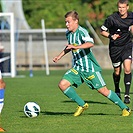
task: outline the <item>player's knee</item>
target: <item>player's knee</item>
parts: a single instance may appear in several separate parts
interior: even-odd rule
[[[65,90],[70,86],[69,82],[65,80],[61,80],[58,85],[58,86],[63,92]]]
[[[58,86],[62,91],[65,85],[65,82],[64,82],[61,80],[58,85]]]
[[[131,73],[131,69],[125,69],[124,72],[126,74],[130,74]]]
[[[116,67],[118,68],[114,68],[114,74],[118,76],[119,75],[121,74],[121,67]]]

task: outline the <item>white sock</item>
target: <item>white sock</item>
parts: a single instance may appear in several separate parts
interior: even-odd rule
[[[4,104],[5,103],[0,103],[0,114],[1,114]]]
[[[0,72],[0,79],[2,79],[1,69]]]

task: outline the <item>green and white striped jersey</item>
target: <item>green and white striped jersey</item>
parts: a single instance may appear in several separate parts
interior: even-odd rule
[[[87,49],[82,49],[72,50],[73,60],[73,68],[79,71],[93,72],[97,71],[101,71],[101,68],[95,58],[93,54],[91,49],[89,48]],[[69,44],[77,45],[81,45],[86,42],[89,42],[94,43],[93,39],[90,36],[87,30],[79,25],[78,29],[73,33],[74,32],[68,31],[66,32],[66,36]]]

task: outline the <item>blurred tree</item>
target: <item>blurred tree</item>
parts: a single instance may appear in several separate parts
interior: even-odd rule
[[[86,9],[87,11],[87,4],[85,4],[81,6],[81,1],[73,0],[74,1],[68,0],[62,0],[64,1],[58,0],[42,0],[38,1],[28,0],[23,0],[23,4],[24,12],[29,24],[30,24],[32,28],[40,28],[41,25],[40,24],[41,19],[45,19],[47,29],[48,28],[61,28],[65,27],[64,22],[64,16],[66,12],[71,10],[75,10],[79,12],[79,16],[81,14],[80,18],[80,22],[83,26],[85,23],[84,21],[87,14]]]
[[[106,0],[55,0],[57,1],[53,0],[22,0],[23,7],[25,15],[26,18],[30,26],[34,29],[41,28],[41,19],[43,19],[45,20],[46,28],[65,28],[64,19],[64,17],[65,13],[71,10],[76,10],[79,14],[80,20],[80,24],[85,27],[86,27],[85,20],[89,20],[89,21],[95,29],[99,29],[106,17],[113,13],[113,12],[117,10],[117,1],[115,0],[110,0],[112,1]],[[130,4],[130,10],[132,10],[133,8],[133,0],[129,0]],[[1,5],[0,7],[0,12],[1,10]]]

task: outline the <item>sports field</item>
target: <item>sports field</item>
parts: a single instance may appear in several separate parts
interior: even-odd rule
[[[58,83],[65,71],[50,71],[50,75],[46,77],[45,71],[33,71],[34,76],[30,79],[28,71],[22,72],[18,72],[18,75],[25,75],[24,79],[20,77],[12,78],[3,78],[6,83],[5,100],[5,105],[2,113],[0,122],[3,128],[9,133],[133,133],[133,116],[126,117],[122,117],[121,114],[122,112],[119,107],[114,104],[106,98],[101,95],[94,90],[91,90],[84,84],[77,89],[76,90],[81,97],[89,104],[89,109],[85,111],[82,115],[78,117],[74,117],[73,114],[77,106],[74,102],[65,97],[62,93],[58,88]],[[36,118],[28,118],[24,115],[23,110],[23,106],[30,101],[34,101],[38,103],[41,107],[41,111],[40,115]],[[103,75],[109,89],[114,90],[112,76],[112,70],[103,70]],[[133,85],[132,83],[131,93],[132,91],[131,98],[131,104],[129,105],[133,110]],[[123,100],[123,95],[124,89],[123,78],[121,81],[122,95]]]

